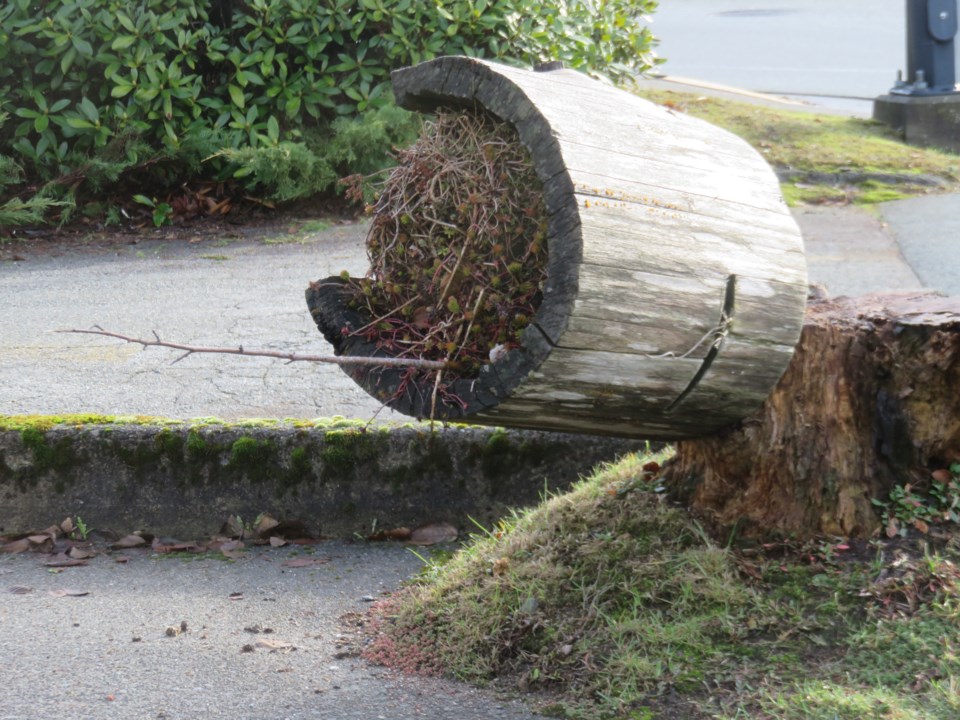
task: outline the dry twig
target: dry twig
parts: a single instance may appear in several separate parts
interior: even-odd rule
[[[476,376],[489,361],[491,348],[518,348],[521,334],[540,306],[546,277],[547,223],[542,187],[528,154],[513,128],[482,113],[440,112],[414,146],[399,152],[398,163],[380,189],[367,242],[371,269],[365,278],[350,279],[354,307],[372,320],[354,332],[392,357],[410,355],[449,363],[442,376],[425,373],[406,379],[431,394],[431,409],[453,379]]]
[[[95,329],[70,329],[56,331],[63,333],[89,334],[110,337],[146,347],[156,346],[180,350],[184,353],[173,362],[175,363],[195,353],[205,353],[228,354],[285,359],[288,363],[300,361],[326,363],[341,365],[357,365],[377,367],[410,367],[428,370],[441,370],[447,367],[447,363],[443,361],[403,358],[364,357],[321,355],[310,355],[264,350],[247,350],[243,346],[233,347],[211,347],[195,346],[164,341],[154,332],[154,340],[137,338],[106,330],[95,325]]]

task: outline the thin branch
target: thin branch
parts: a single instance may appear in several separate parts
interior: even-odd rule
[[[195,353],[210,353],[277,358],[293,362],[299,361],[374,367],[409,367],[432,370],[443,369],[448,366],[447,362],[410,358],[394,358],[322,355],[307,355],[265,350],[250,350],[240,347],[211,347],[195,346],[164,341],[154,332],[154,340],[131,337],[94,326],[96,329],[85,330],[79,329],[70,329],[56,331],[63,333],[88,334],[106,336],[147,347],[154,346],[181,350],[184,354],[176,359],[175,363]]]

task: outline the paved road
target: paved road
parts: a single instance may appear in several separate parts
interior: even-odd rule
[[[318,566],[297,568],[283,567],[293,550],[252,550],[247,558],[231,563],[216,559],[161,559],[146,552],[128,551],[129,560],[121,565],[112,557],[96,557],[87,565],[52,574],[37,555],[0,555],[0,649],[6,668],[0,698],[0,720],[248,720],[255,718],[274,720],[533,720],[538,717],[521,704],[453,682],[401,676],[344,654],[343,640],[351,633],[337,618],[366,608],[364,597],[378,597],[418,570],[422,562],[406,549],[395,545],[356,545],[330,541],[312,549]],[[292,644],[296,650],[272,652],[266,647],[243,653],[243,647],[262,641]],[[169,638],[166,628],[178,629],[184,621],[188,631]],[[90,593],[80,597],[50,595],[65,590]]]
[[[155,330],[162,338],[191,344],[253,347],[327,355],[331,350],[314,325],[302,296],[308,282],[345,270],[361,275],[368,268],[363,248],[364,226],[350,224],[311,234],[289,244],[267,244],[261,240],[205,241],[198,244],[145,242],[101,252],[68,252],[58,257],[26,254],[26,261],[0,263],[0,358],[0,414],[85,412],[156,415],[180,418],[215,416],[230,420],[242,417],[369,417],[380,408],[335,366],[226,356],[194,355],[172,365],[180,353],[162,349],[147,349],[103,338],[55,333],[58,329],[101,327],[148,338]],[[382,420],[400,416],[384,410]]]
[[[659,70],[670,75],[686,76],[767,93],[814,96],[820,102],[862,114],[870,113],[870,103],[841,101],[835,98],[871,99],[890,90],[899,69],[905,69],[905,0],[666,0],[654,14],[651,29],[661,42],[657,53],[668,60]]]
[[[948,295],[960,295],[960,197],[954,195],[922,197],[887,203],[880,206],[880,214],[897,240],[903,256],[924,286],[935,288]]]

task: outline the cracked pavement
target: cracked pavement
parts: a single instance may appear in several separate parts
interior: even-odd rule
[[[195,344],[269,349],[326,355],[331,351],[310,317],[303,294],[308,282],[345,270],[361,275],[366,269],[364,224],[346,224],[308,235],[282,245],[253,240],[171,243],[149,242],[113,247],[107,252],[67,251],[60,256],[30,255],[22,262],[0,263],[0,295],[5,312],[0,325],[0,414],[35,413],[90,413],[163,416],[173,418],[217,417],[228,420],[250,417],[372,417],[380,407],[334,365],[197,353],[174,363],[181,354],[174,350],[141,347],[108,338],[57,333],[62,328],[90,329],[93,325],[138,337],[150,337],[155,330],[164,340]],[[384,409],[378,420],[403,418]]]

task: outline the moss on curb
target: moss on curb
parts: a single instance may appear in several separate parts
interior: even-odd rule
[[[145,528],[183,537],[209,535],[229,514],[251,517],[264,512],[312,521],[326,534],[348,535],[371,527],[412,526],[425,522],[461,522],[468,516],[484,521],[515,506],[535,501],[546,483],[553,489],[566,485],[597,463],[639,446],[633,441],[438,425],[375,426],[342,418],[309,421],[271,420],[221,424],[208,417],[190,421],[86,415],[63,416],[0,416],[0,498],[5,510],[4,525],[8,530],[46,527],[55,518],[82,512],[85,521],[121,531]]]

